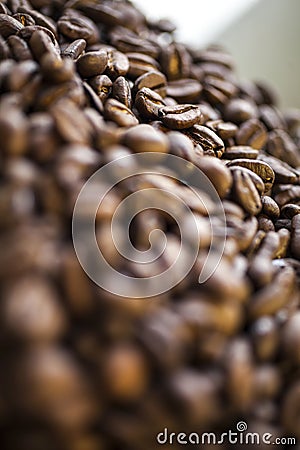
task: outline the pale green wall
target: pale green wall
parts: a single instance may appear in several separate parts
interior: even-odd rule
[[[225,45],[233,54],[237,63],[238,71],[242,77],[253,79],[262,79],[271,80],[274,86],[278,89],[282,106],[293,106],[300,107],[300,0],[261,0],[232,26],[215,39]]]

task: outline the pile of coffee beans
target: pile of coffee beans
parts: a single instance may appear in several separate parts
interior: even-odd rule
[[[161,447],[155,438],[165,427],[171,432],[223,432],[236,429],[237,421],[245,420],[249,432],[270,433],[275,437],[300,436],[300,312],[299,308],[300,240],[300,112],[292,110],[282,113],[277,109],[276,96],[267,84],[238,80],[231,56],[218,46],[195,50],[174,41],[174,26],[168,20],[150,21],[127,0],[3,0],[0,4],[0,279],[1,283],[0,340],[0,444],[2,450],[153,450]],[[211,243],[209,219],[203,205],[187,192],[187,187],[166,177],[143,177],[125,181],[109,194],[104,210],[97,216],[96,231],[99,245],[109,263],[123,272],[136,277],[149,276],[139,264],[124,263],[110,236],[110,220],[119,201],[142,186],[170,187],[191,207],[199,224],[201,239],[197,261],[189,276],[169,292],[148,300],[120,298],[101,289],[86,276],[78,261],[72,243],[71,224],[74,205],[84,182],[99,168],[123,155],[148,151],[179,156],[201,169],[214,185],[222,201],[227,221],[227,238],[223,258],[211,277],[200,286],[196,280]],[[169,235],[169,244],[160,265],[168,268],[181,241],[173,221],[159,210],[146,210],[135,218],[131,235],[135,246],[147,249],[149,233],[157,227]],[[164,448],[181,449],[176,441]],[[213,219],[218,229],[218,216]],[[85,213],[90,214],[88,202]]]

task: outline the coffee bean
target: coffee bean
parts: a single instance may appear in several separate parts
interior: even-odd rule
[[[224,140],[229,139],[234,137],[238,129],[236,125],[232,123],[228,122],[224,122],[221,120],[216,120],[212,121],[210,120],[205,123],[206,126],[210,128],[214,131]]]
[[[124,54],[120,52],[113,49],[107,51],[108,58],[106,70],[107,75],[114,80],[119,77],[121,76],[125,76],[127,73],[129,69],[129,65],[130,65],[128,57]]]
[[[274,318],[270,316],[264,316],[266,317],[261,317],[254,321],[251,327],[251,338],[254,346],[254,350],[256,355],[260,361],[270,361],[275,355],[278,349],[279,343],[279,331],[278,326]]]
[[[274,130],[269,134],[267,146],[267,150],[269,154],[282,160],[289,164],[293,167],[296,167],[300,165],[300,158],[297,147],[292,138],[283,130]]]
[[[244,122],[241,126],[236,135],[236,141],[238,145],[248,145],[254,148],[259,150],[264,147],[267,141],[267,132],[264,126],[261,122],[256,119],[251,119]]]
[[[238,169],[233,171],[233,179],[234,183],[233,187],[234,191],[234,197],[239,204],[251,215],[257,215],[261,211],[262,207],[260,196],[256,187],[249,174],[242,170]]]
[[[36,26],[34,27],[26,27],[26,29],[31,28],[30,32],[28,34],[29,46],[31,51],[35,58],[39,61],[43,57],[45,53],[51,53],[60,58],[60,54],[56,46],[53,41],[54,35],[52,40],[51,38],[52,37],[43,30],[45,29],[41,30]]]
[[[203,85],[203,92],[208,101],[212,104],[223,104],[227,103],[229,99],[235,95],[237,91],[237,87],[229,81],[221,79],[217,76],[210,76],[205,77],[205,82]]]
[[[277,204],[271,197],[267,196],[263,196],[261,199],[263,208],[262,209],[263,214],[264,214],[272,219],[276,219],[279,218],[280,214],[280,210],[278,205]]]
[[[261,178],[253,172],[250,170],[244,167],[238,166],[234,166],[230,168],[232,174],[233,174],[237,171],[241,171],[249,176],[254,184],[260,195],[262,195],[264,192],[265,187],[263,182]]]
[[[60,304],[58,296],[52,285],[42,277],[34,276],[25,276],[12,285],[8,285],[5,290],[3,316],[5,329],[16,338],[31,342],[45,342],[55,340],[61,336],[64,332],[66,327],[66,322],[63,310]],[[19,301],[22,297],[22,302]],[[36,316],[38,314],[38,321]]]
[[[114,82],[112,88],[112,94],[113,98],[114,98],[125,105],[126,107],[131,108],[132,104],[132,98],[130,85],[128,81],[123,77],[118,77]]]
[[[253,296],[250,304],[249,305],[249,316],[253,319],[267,315],[273,315],[283,307],[285,306],[292,292],[295,274],[291,268],[286,268],[276,274],[272,283],[264,287]]]
[[[135,81],[134,87],[135,91],[136,92],[143,88],[148,88],[156,92],[163,98],[166,96],[166,78],[164,74],[160,72],[153,70],[151,70],[147,72],[138,77]]]
[[[185,102],[195,102],[199,97],[202,91],[202,87],[200,83],[196,80],[188,78],[186,79],[182,79],[168,82],[167,87],[167,95],[175,99],[176,101],[184,103]]]
[[[266,233],[270,231],[275,231],[275,228],[273,223],[271,219],[266,216],[262,214],[258,216],[258,222],[259,230],[262,230],[266,232]]]
[[[300,214],[300,207],[299,205],[291,204],[287,204],[281,208],[281,215],[283,218],[292,219],[296,214]]]
[[[111,92],[113,83],[107,75],[97,75],[97,76],[90,78],[88,82],[94,90],[102,102],[105,102]]]
[[[184,133],[188,136],[197,144],[200,144],[203,149],[205,153],[210,154],[216,156],[220,158],[225,150],[223,141],[211,130],[208,127],[196,124]]]
[[[103,50],[92,52],[87,52],[78,58],[76,62],[77,69],[79,73],[83,78],[87,78],[102,74],[105,70],[107,66],[108,58],[107,52]]]
[[[162,107],[158,109],[158,116],[164,125],[172,129],[182,129],[189,128],[197,123],[200,123],[202,119],[201,111],[197,106],[193,105],[177,105],[175,106],[170,106]]]
[[[169,145],[167,137],[162,133],[155,130],[149,125],[138,125],[127,131],[124,135],[122,139],[123,143],[135,152],[139,152],[143,151],[150,152],[161,152],[163,153],[168,151]]]
[[[242,99],[231,99],[226,105],[224,111],[224,115],[226,120],[231,121],[238,124],[242,123],[250,119],[256,118],[258,114],[258,111],[255,103]]]
[[[57,23],[57,27],[59,32],[67,38],[72,40],[83,39],[90,45],[98,41],[99,39],[99,32],[97,28],[93,22],[89,19],[78,12],[73,11],[69,10],[65,15],[61,16]]]
[[[146,73],[150,71],[154,71],[159,70],[159,66],[156,60],[150,56],[146,55],[146,54],[134,52],[125,53],[129,61],[129,65],[128,76],[135,79]]]
[[[86,119],[81,111],[76,107],[72,101],[65,100],[61,100],[51,107],[51,113],[54,119],[56,127],[59,133],[64,140],[68,142],[72,142],[81,144],[85,144],[89,143],[91,134],[91,129],[90,125]]]
[[[68,57],[74,60],[76,60],[82,53],[85,49],[86,45],[86,41],[83,39],[77,39],[72,42],[63,50],[62,55],[64,57]]]
[[[269,155],[260,154],[259,157],[260,160],[263,161],[269,165],[273,170],[275,174],[275,182],[278,183],[290,184],[289,183],[297,184],[299,178],[298,174],[294,171],[292,167],[280,160],[274,157],[268,156]]]
[[[282,207],[287,204],[289,204],[293,202],[299,202],[300,198],[300,186],[296,185],[296,186],[288,184],[286,185],[282,185],[283,187],[281,191],[277,193],[276,193],[274,198],[277,204],[281,207]]]
[[[179,44],[172,44],[162,49],[160,56],[160,61],[163,72],[165,73],[168,80],[175,80],[188,77],[190,72],[191,58],[190,54],[183,45]]]
[[[136,95],[135,101],[135,105],[140,114],[144,117],[150,119],[157,119],[159,116],[159,111],[161,107],[165,106],[165,102],[159,94],[152,90],[148,88],[141,88]]]
[[[265,192],[268,192],[271,188],[274,182],[275,175],[273,169],[266,163],[262,161],[247,159],[236,159],[226,164],[230,167],[237,166],[244,167],[252,171],[258,175],[262,179],[265,184]]]
[[[8,39],[7,41],[9,45],[13,57],[18,61],[32,60],[32,55],[27,43],[22,39],[17,36],[13,35],[11,35]]]
[[[116,122],[119,126],[126,127],[137,125],[139,123],[138,120],[129,108],[128,108],[122,103],[114,99],[108,99],[105,104],[104,109],[104,114],[107,119]]]
[[[35,21],[33,17],[31,15],[24,13],[19,13],[21,12],[14,14],[12,17],[19,21],[23,26],[30,26],[35,25]]]
[[[286,125],[283,117],[276,107],[268,105],[261,105],[259,108],[260,118],[267,128],[267,129],[271,131],[275,129],[285,129]]]
[[[18,7],[18,12],[21,13],[25,14],[30,16],[35,23],[36,24],[49,29],[55,36],[57,39],[57,33],[56,24],[54,20],[48,16],[42,13],[31,8],[29,8],[24,5]]]
[[[266,234],[256,254],[249,264],[248,274],[257,286],[262,286],[270,284],[274,274],[274,269],[271,263],[272,258],[276,255],[280,244],[280,240],[278,234],[273,231],[271,231]]]
[[[20,30],[24,27],[23,26],[18,20],[7,14],[0,14],[0,32],[2,37],[7,38],[12,35],[14,35]]]
[[[296,259],[300,259],[300,243],[299,239],[300,235],[300,214],[297,214],[293,216],[291,223],[291,251],[293,255]]]
[[[68,81],[72,79],[75,71],[74,65],[71,59],[67,59],[63,60],[59,58],[51,53],[46,53],[42,58],[40,62],[41,72],[43,77],[46,81],[50,81],[54,83],[63,83]]]
[[[231,160],[239,159],[243,158],[250,159],[256,159],[258,155],[258,150],[252,148],[252,147],[241,145],[236,146],[226,147],[223,156],[223,158]]]

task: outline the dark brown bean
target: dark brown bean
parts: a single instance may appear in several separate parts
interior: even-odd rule
[[[65,15],[61,16],[57,23],[57,27],[59,32],[69,39],[73,39],[74,40],[79,39],[83,39],[90,45],[96,43],[99,39],[99,32],[95,24],[91,20],[77,12],[69,10]]]
[[[107,66],[108,58],[107,51],[103,50],[92,52],[87,52],[78,58],[76,62],[77,69],[80,74],[83,78],[87,78],[102,74],[105,70]]]
[[[248,145],[254,148],[259,150],[263,148],[267,141],[267,131],[263,124],[259,120],[255,119],[251,119],[244,122],[241,126],[236,135],[236,141],[238,145]]]
[[[167,95],[173,98],[179,102],[196,102],[200,95],[202,91],[202,87],[200,83],[196,80],[191,79],[187,78],[188,79],[183,79],[171,81],[167,84]]]
[[[185,132],[196,144],[200,144],[203,149],[205,153],[210,154],[219,158],[221,157],[225,149],[223,140],[218,137],[216,133],[209,129],[208,127],[200,125],[195,125]]]
[[[226,147],[223,156],[224,159],[227,159],[232,160],[244,158],[251,159],[256,159],[258,155],[258,150],[255,149],[249,146],[239,145],[237,146]]]
[[[273,169],[266,163],[262,161],[247,159],[236,159],[226,164],[230,167],[237,166],[244,167],[252,171],[258,175],[263,181],[265,185],[265,192],[268,192],[271,188],[274,182],[275,176]]]
[[[262,209],[263,214],[264,214],[272,219],[276,219],[279,218],[280,214],[280,210],[278,205],[277,204],[271,197],[267,196],[263,196],[261,199],[263,208]]]
[[[167,152],[169,148],[169,143],[167,137],[162,133],[153,129],[150,125],[146,125],[138,125],[130,129],[123,135],[122,142],[131,149],[135,152],[140,152],[144,151],[153,152]]]
[[[86,46],[86,41],[83,39],[77,39],[69,44],[63,51],[62,54],[63,57],[68,57],[74,60],[76,60],[82,53],[85,50]]]
[[[252,215],[257,215],[261,211],[262,207],[260,196],[258,191],[252,179],[248,173],[242,170],[238,169],[233,171],[233,178],[234,182],[233,186],[234,198],[245,210],[247,212]]]
[[[106,70],[107,75],[114,80],[118,77],[126,75],[129,69],[129,65],[130,65],[128,57],[124,54],[118,51],[112,49],[107,51],[108,58]]]
[[[148,88],[156,92],[163,98],[166,96],[166,77],[162,72],[154,71],[156,70],[151,70],[138,77],[135,81],[134,88],[135,92],[136,92],[143,88]]]
[[[129,108],[128,108],[122,103],[114,99],[108,99],[105,104],[104,109],[104,116],[109,120],[113,121],[122,127],[130,127],[138,124],[139,122],[138,120]]]
[[[126,107],[131,108],[132,104],[132,98],[130,85],[128,81],[123,77],[119,76],[114,82],[112,88],[112,94],[113,98],[114,98],[125,105]]]
[[[296,214],[292,219],[291,224],[291,241],[290,246],[291,244],[291,252],[293,256],[297,259],[300,259],[300,214]]]
[[[13,57],[18,61],[32,60],[32,55],[28,45],[24,40],[17,36],[13,35],[11,35],[8,39],[7,41],[9,45]]]
[[[258,159],[263,161],[267,163],[273,170],[275,174],[275,182],[278,183],[282,183],[286,184],[293,183],[297,183],[299,178],[298,174],[287,164],[277,158],[262,154],[260,154]]]
[[[159,111],[161,107],[165,106],[165,102],[159,94],[152,90],[148,88],[141,88],[136,95],[135,101],[135,105],[140,114],[144,117],[150,119],[157,119],[159,116]]]
[[[7,38],[12,35],[14,35],[20,30],[24,27],[21,22],[11,16],[7,14],[0,14],[0,32],[2,37]]]
[[[249,305],[249,314],[251,318],[257,318],[266,315],[273,315],[283,307],[286,305],[294,288],[295,278],[295,274],[291,268],[285,268],[278,273],[271,284],[264,287],[255,294],[253,296]]]
[[[201,123],[202,117],[200,109],[195,105],[190,105],[183,105],[169,106],[163,107],[158,110],[158,116],[164,125],[172,129],[184,129],[189,128],[198,123]]]

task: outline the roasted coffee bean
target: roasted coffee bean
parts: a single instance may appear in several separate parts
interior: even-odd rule
[[[262,214],[258,216],[258,222],[259,230],[262,230],[266,232],[266,233],[270,231],[275,231],[275,228],[273,223],[271,219],[268,217]]]
[[[291,250],[292,254],[296,259],[300,259],[300,214],[296,214],[292,219],[291,224]]]
[[[146,125],[138,125],[129,130],[124,134],[122,138],[122,142],[132,150],[135,152],[140,152],[144,151],[149,152],[167,152],[169,148],[169,143],[167,137],[161,132],[154,130],[150,125]]]
[[[68,58],[63,60],[59,58],[51,53],[47,53],[40,59],[40,66],[42,75],[45,80],[55,83],[63,83],[68,81],[72,79],[75,72],[75,68],[73,62]]]
[[[134,79],[150,71],[159,70],[159,65],[155,59],[150,56],[146,55],[142,53],[131,52],[126,54],[127,58],[128,58],[129,62],[128,76]]]
[[[262,207],[260,196],[258,191],[252,179],[248,173],[242,170],[238,169],[233,171],[233,179],[234,183],[233,188],[233,197],[245,210],[247,212],[252,215],[257,215],[261,211]]]
[[[278,219],[275,223],[275,229],[277,230],[284,229],[291,230],[291,220],[289,219]]]
[[[38,64],[34,61],[29,60],[19,63],[18,65],[12,72],[7,80],[7,84],[10,91],[15,92],[20,92],[27,84],[38,71]]]
[[[7,41],[9,45],[13,57],[18,61],[32,60],[32,55],[27,43],[22,39],[17,36],[13,35],[11,35],[8,39]]]
[[[11,55],[10,53],[10,49],[5,39],[0,35],[0,61],[8,59]],[[10,37],[13,36],[12,34]]]
[[[262,288],[256,293],[253,296],[249,305],[249,316],[253,319],[261,317],[265,315],[275,315],[279,310],[285,306],[289,299],[293,289],[295,274],[291,268],[285,268],[276,274],[272,283]]]
[[[51,53],[60,58],[60,53],[53,41],[54,35],[52,40],[51,36],[44,31],[35,26],[32,29],[28,35],[29,45],[31,51],[35,58],[39,61],[43,57],[45,53]],[[26,27],[27,29],[32,27]]]
[[[228,122],[224,122],[221,120],[216,120],[212,121],[206,121],[205,125],[210,128],[214,131],[224,140],[229,139],[234,137],[238,129],[236,125],[232,123]],[[204,117],[203,120],[204,122]]]
[[[251,159],[256,159],[258,155],[259,151],[249,146],[239,145],[237,146],[226,147],[223,156],[224,159],[232,160],[244,158]]]
[[[5,289],[3,311],[3,318],[6,331],[16,338],[31,342],[45,342],[55,340],[61,336],[64,332],[66,327],[66,319],[57,294],[53,286],[47,280],[42,277],[36,276],[25,276],[12,285],[8,285]],[[22,302],[19,301],[22,297]],[[38,321],[36,316],[38,314]]]
[[[191,63],[191,57],[189,53],[183,45],[172,43],[174,44],[169,45],[162,49],[160,56],[160,61],[163,73],[164,72],[168,80],[176,80],[181,78],[185,78],[189,76]]]
[[[186,79],[182,79],[168,82],[167,87],[167,95],[175,99],[176,101],[184,103],[185,102],[196,102],[198,99],[202,91],[202,87],[200,83],[196,80],[188,78]]]
[[[294,202],[296,203],[300,201],[300,186],[296,185],[296,186],[288,184],[284,185],[280,185],[278,186],[283,186],[281,190],[277,193],[275,194],[274,198],[277,204],[281,207],[282,207],[287,204]]]
[[[166,96],[166,76],[162,73],[154,70],[150,70],[139,77],[135,80],[134,87],[135,92],[136,92],[143,88],[148,88],[156,92],[163,98]]]
[[[189,128],[198,123],[201,123],[202,117],[200,109],[195,105],[177,105],[175,106],[168,106],[159,108],[157,114],[163,124],[172,129],[182,129]]]
[[[233,174],[237,171],[241,171],[249,176],[253,182],[260,195],[262,195],[264,192],[265,187],[263,182],[261,178],[255,173],[248,169],[244,167],[238,166],[234,166],[230,168],[232,174]]]
[[[267,141],[267,131],[263,124],[259,120],[255,119],[251,119],[244,122],[239,129],[236,135],[236,141],[238,145],[248,145],[254,148],[259,150],[264,147]]]
[[[251,327],[251,338],[253,343],[254,349],[256,355],[260,361],[270,361],[275,355],[278,350],[279,344],[279,328],[274,318],[270,316],[261,317],[254,321]]]
[[[216,48],[210,47],[207,49],[194,52],[193,57],[194,57],[194,61],[198,63],[207,63],[207,62],[211,63],[215,63],[223,66],[229,69],[233,68],[234,64],[232,56],[220,48]]]
[[[244,122],[250,119],[256,118],[258,115],[258,111],[256,106],[254,102],[249,101],[241,99],[231,99],[226,105],[224,111],[224,116],[226,120],[239,124]]]
[[[280,240],[280,244],[278,250],[276,254],[276,258],[284,258],[288,255],[287,254],[289,248],[290,240],[290,233],[288,229],[283,228],[279,230],[278,231],[279,238]]]
[[[204,152],[213,156],[221,157],[225,149],[222,139],[218,137],[216,133],[215,133],[206,126],[198,125],[194,125],[193,127],[186,131],[186,135],[192,139],[195,144],[200,144],[204,151]]]
[[[126,53],[139,52],[156,59],[159,53],[159,46],[155,43],[141,37],[137,34],[133,32],[129,32],[121,27],[113,29],[115,30],[111,34],[111,41],[112,45],[116,47],[120,52]]]
[[[135,105],[140,114],[144,117],[150,119],[157,119],[159,116],[159,111],[161,107],[165,106],[165,102],[159,94],[152,90],[148,88],[141,88],[136,95],[135,101]]]
[[[217,76],[207,76],[203,85],[203,92],[205,96],[210,103],[214,105],[223,104],[227,103],[229,99],[235,95],[237,91],[237,87],[229,81],[221,79]]]
[[[0,110],[0,130],[1,138],[0,147],[2,152],[11,155],[20,155],[25,153],[27,149],[28,143],[28,122],[26,116],[19,109],[15,108],[11,108],[7,110]]]
[[[125,78],[120,76],[114,82],[112,88],[112,94],[113,98],[114,98],[125,105],[126,107],[131,108],[132,104],[132,100],[130,84],[129,83]]]
[[[63,50],[62,55],[64,57],[68,57],[74,60],[76,60],[82,53],[85,50],[86,46],[86,41],[83,39],[78,39],[67,45],[67,47]]]
[[[24,5],[18,7],[18,12],[20,13],[24,13],[28,15],[32,18],[36,24],[44,27],[47,28],[57,37],[57,33],[56,24],[54,20],[48,16],[45,15],[40,12],[35,10],[31,8],[29,8]]]
[[[283,116],[275,106],[265,105],[261,105],[259,108],[260,118],[267,128],[267,129],[271,131],[275,129],[283,129],[283,131],[286,127]]]
[[[287,204],[281,208],[281,215],[283,218],[292,219],[295,215],[300,214],[300,205],[291,204]]]
[[[111,92],[113,83],[107,75],[98,75],[94,77],[93,77],[88,80],[89,83],[96,93],[102,102],[104,103],[110,94]]]
[[[23,26],[30,26],[35,25],[35,21],[31,15],[27,14],[17,13],[13,15],[13,19],[14,18],[20,22]]]
[[[129,69],[129,65],[130,65],[128,57],[124,54],[116,50],[112,49],[107,51],[108,58],[106,70],[107,75],[114,80],[118,77],[126,75]]]
[[[300,165],[300,156],[298,152],[298,149],[292,138],[283,130],[275,130],[269,133],[267,145],[267,150],[269,154],[282,160],[289,164],[293,167],[296,167]]]
[[[136,125],[140,122],[138,120],[136,117],[129,108],[128,108],[122,103],[114,99],[108,99],[105,104],[104,109],[104,116],[109,120],[113,121],[122,127],[128,127]]]
[[[73,40],[79,39],[83,39],[90,45],[96,43],[99,39],[99,32],[95,24],[91,20],[77,12],[75,15],[75,11],[71,13],[69,9],[65,15],[61,16],[57,23],[57,27],[59,32],[67,38]]]
[[[258,175],[263,181],[265,185],[265,192],[268,192],[271,188],[274,182],[275,177],[274,172],[270,166],[266,163],[262,161],[247,159],[236,159],[226,164],[230,167],[237,166],[244,167],[252,171]]]
[[[277,252],[280,245],[280,239],[277,233],[273,231],[271,231],[266,234],[258,250],[249,265],[248,273],[251,278],[256,285],[259,286],[269,285],[271,283],[274,273],[274,268],[271,263]]]
[[[14,35],[20,30],[24,27],[20,21],[7,14],[0,14],[0,31],[1,35],[3,38],[7,38],[12,35]]]
[[[79,73],[83,78],[87,78],[102,74],[105,70],[107,66],[108,58],[107,52],[103,50],[92,52],[87,52],[78,58],[76,62],[77,69]]]
[[[287,164],[277,158],[262,154],[259,155],[259,160],[266,162],[273,170],[275,174],[275,182],[278,183],[291,184],[289,183],[297,184],[297,183],[299,179],[299,175]]]
[[[82,144],[86,144],[89,143],[91,134],[91,128],[89,122],[85,118],[82,112],[76,107],[72,101],[65,100],[61,100],[51,107],[51,113],[54,119],[57,130],[60,135],[66,142],[70,142]]]
[[[280,214],[280,209],[276,202],[270,197],[268,196],[263,196],[261,199],[263,208],[262,209],[263,214],[264,214],[272,219],[276,219],[279,218]]]

